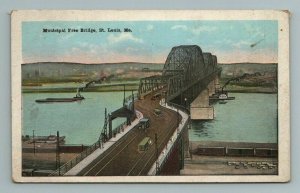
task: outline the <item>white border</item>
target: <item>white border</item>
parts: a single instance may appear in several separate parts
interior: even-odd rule
[[[290,98],[289,75],[289,14],[287,11],[271,10],[172,10],[139,10],[137,11],[131,10],[52,10],[23,10],[12,12],[11,23],[11,64],[12,120],[12,174],[14,182],[85,182],[89,183],[93,182],[110,183],[170,183],[174,182],[185,183],[208,182],[286,182],[290,180]],[[21,62],[22,64],[21,23],[24,21],[50,21],[117,21],[121,20],[131,21],[142,20],[146,21],[157,20],[277,20],[279,29],[278,54],[278,117],[279,169],[279,175],[254,175],[200,176],[166,176],[124,177],[117,176],[103,177],[24,177],[21,176],[21,123]]]

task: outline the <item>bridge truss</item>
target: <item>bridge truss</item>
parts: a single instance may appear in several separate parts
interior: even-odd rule
[[[185,100],[186,101],[192,102],[199,94],[202,90],[206,88],[209,83],[216,77],[214,76],[220,75],[221,69],[217,65],[217,57],[209,53],[203,53],[200,47],[196,45],[180,45],[182,46],[173,47],[167,58],[167,59],[164,65],[163,71],[161,76],[157,76],[147,77],[140,80],[139,91],[138,93],[140,97],[160,88],[166,88],[167,94],[167,100],[169,101],[173,100],[175,102],[183,105]]]

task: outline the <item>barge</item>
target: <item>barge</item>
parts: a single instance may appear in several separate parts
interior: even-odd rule
[[[84,99],[86,99],[81,95],[79,90],[77,90],[77,93],[75,97],[69,98],[53,98],[39,99],[35,100],[35,102],[40,103],[47,103],[62,102],[73,102],[80,101]]]
[[[41,99],[35,100],[35,102],[40,103],[46,103],[61,102],[71,102],[80,101],[84,99],[84,97],[75,97],[71,98],[51,98]]]

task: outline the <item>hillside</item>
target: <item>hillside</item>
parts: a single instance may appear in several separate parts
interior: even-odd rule
[[[22,79],[23,83],[34,82],[38,81],[41,82],[59,82],[86,81],[95,79],[99,79],[104,76],[110,76],[115,80],[127,80],[138,79],[142,77],[160,74],[163,64],[141,63],[128,62],[126,63],[114,63],[92,64],[71,63],[55,62],[44,62],[42,63],[30,63],[22,64]]]
[[[273,93],[277,92],[277,64],[275,63],[266,64],[250,63],[237,63],[233,64],[219,64],[220,67],[222,67],[221,82],[220,80],[221,85],[225,90],[233,92],[260,92]]]
[[[268,73],[276,75],[277,73],[277,63],[265,63],[267,64],[261,63],[232,63],[230,64],[219,64],[220,67],[222,67],[222,75],[221,73],[222,78],[226,78],[240,76],[244,74],[244,73],[253,74],[258,72],[261,73]]]
[[[145,77],[162,74],[163,64],[141,63],[133,62],[115,63],[91,64],[46,62],[44,63],[32,63],[22,64],[22,82],[23,86],[41,86],[45,87],[47,83],[77,83],[88,82],[92,80],[105,80],[105,83],[110,84],[122,84],[124,81],[133,85],[135,89],[138,87],[139,79]],[[272,89],[272,92],[277,89],[277,64],[273,63],[271,64],[249,63],[236,63],[232,64],[218,64],[222,69],[220,85],[222,86],[226,84],[226,89],[231,91],[238,90],[248,90],[253,89],[257,92],[257,88]]]

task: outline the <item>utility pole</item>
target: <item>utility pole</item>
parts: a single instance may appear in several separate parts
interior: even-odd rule
[[[33,137],[32,135],[33,143],[33,159],[34,161],[33,166],[33,170],[32,175],[34,175],[34,171],[36,170],[36,155],[35,157],[36,149],[35,145],[36,147],[35,142],[35,130],[33,130]]]
[[[156,156],[156,176],[158,174],[159,168],[158,152],[158,140],[157,133],[155,133],[155,142]]]
[[[179,128],[180,121],[179,118],[180,120],[179,116],[178,107],[177,109],[177,127]]]
[[[167,106],[167,92],[165,92],[165,100],[164,103],[165,101],[165,106]]]
[[[35,142],[35,130],[33,130],[33,152],[35,156],[36,150],[36,148],[35,145],[36,147]]]
[[[109,127],[108,136],[108,140],[112,138],[112,131],[113,133],[112,125],[112,121],[111,114],[108,114]]]
[[[124,107],[125,105],[125,84],[123,84],[124,90],[123,105]]]
[[[132,110],[134,114],[135,109],[134,108],[134,98],[133,89],[132,92]]]
[[[56,154],[56,167],[58,170],[58,174],[60,177],[60,146],[59,139],[60,141],[59,137],[60,139],[59,135],[59,131],[57,131],[57,136],[56,141],[57,139]]]

